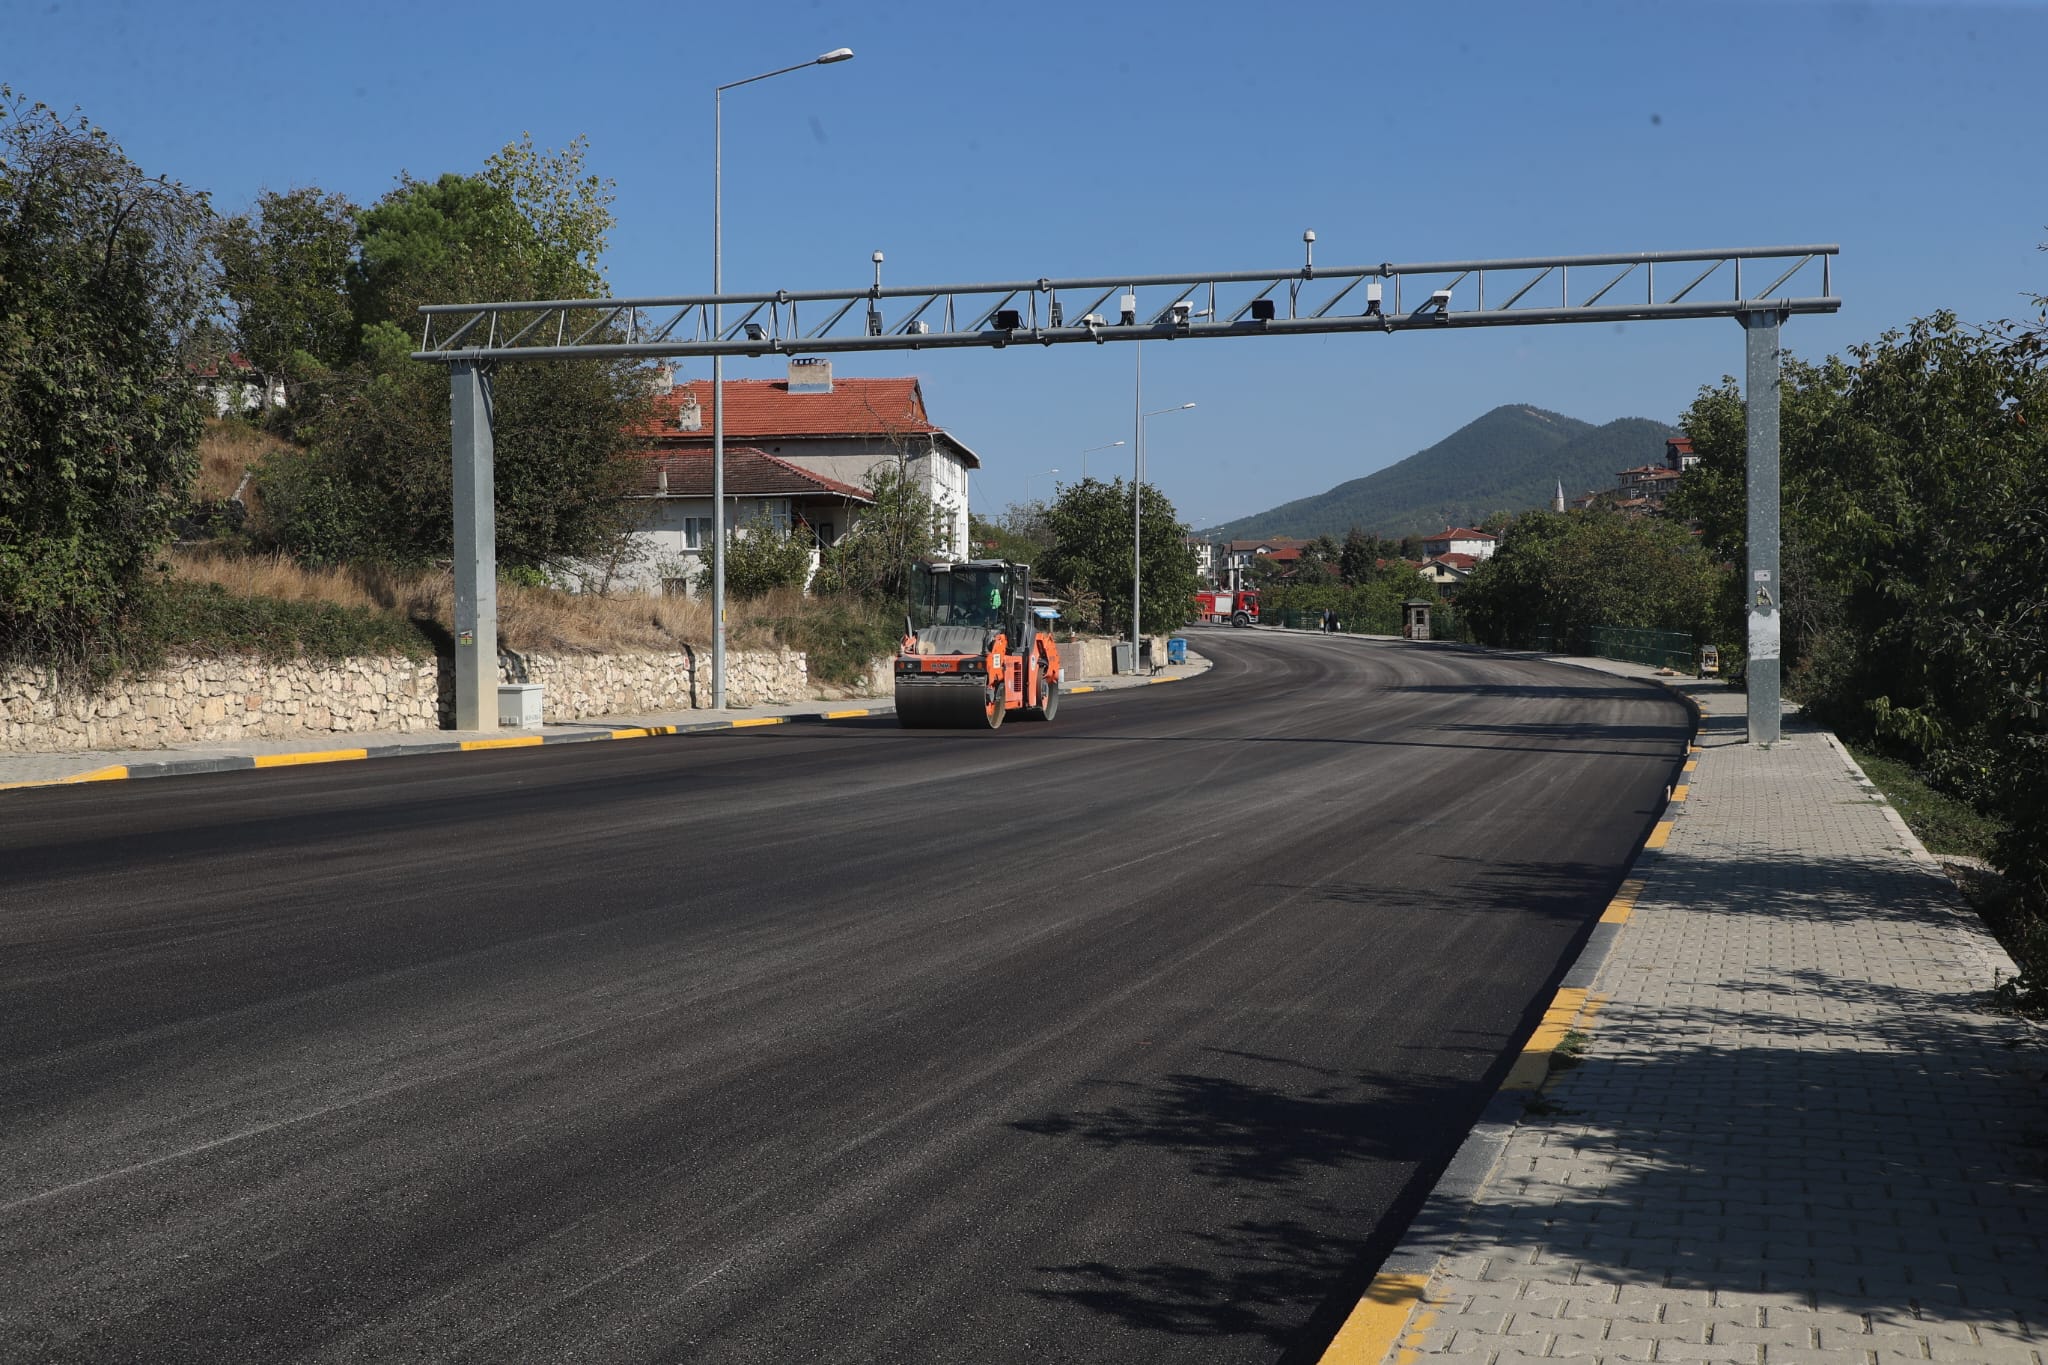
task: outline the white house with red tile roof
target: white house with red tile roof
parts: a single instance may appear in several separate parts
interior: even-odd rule
[[[1426,558],[1417,569],[1420,576],[1440,588],[1455,587],[1465,582],[1480,562],[1480,557],[1461,551],[1448,551]]]
[[[1447,555],[1471,555],[1475,561],[1491,558],[1497,547],[1497,537],[1484,531],[1460,527],[1447,527],[1442,531],[1424,539],[1422,548],[1426,558],[1435,558]]]
[[[726,453],[742,445],[835,485],[865,493],[875,468],[898,460],[942,512],[949,554],[968,554],[969,476],[982,462],[961,440],[932,422],[917,378],[833,378],[829,361],[792,359],[785,380],[726,379],[724,385]],[[703,380],[678,383],[654,396],[651,416],[632,433],[645,441],[649,458],[700,455],[708,462],[714,431],[712,384]]]
[[[712,454],[708,449],[647,456],[630,498],[642,505],[641,529],[636,533],[638,555],[616,578],[648,590],[691,591],[712,540],[713,488]],[[785,531],[794,526],[809,527],[821,544],[833,544],[873,500],[866,489],[818,474],[752,447],[727,444],[725,482],[728,521],[743,536],[751,525],[764,523]]]
[[[216,417],[225,417],[232,413],[254,412],[283,406],[286,400],[286,387],[283,379],[266,376],[240,353],[231,353],[217,363],[187,364],[186,372],[190,381],[211,401]]]

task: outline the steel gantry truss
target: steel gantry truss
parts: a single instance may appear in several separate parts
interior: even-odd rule
[[[1727,318],[1745,327],[1749,450],[1749,736],[1766,744],[1778,737],[1778,328],[1792,314],[1834,313],[1841,306],[1832,281],[1833,244],[1319,267],[1309,232],[1301,265],[1287,270],[1107,276],[912,287],[882,285],[879,252],[872,284],[857,289],[432,305],[422,307],[421,343],[413,358],[450,365],[456,471],[457,726],[481,729],[493,713],[496,649],[489,370],[499,363],[564,359],[741,356],[1443,330],[1477,327]]]

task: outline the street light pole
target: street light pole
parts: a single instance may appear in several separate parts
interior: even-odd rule
[[[1086,455],[1103,449],[1120,448],[1128,443],[1123,440],[1119,440],[1099,446],[1088,448],[1080,452],[1082,460],[1081,471],[1081,477],[1083,482],[1087,480],[1086,467]]]
[[[1058,468],[1053,468],[1048,470],[1027,474],[1024,479],[1024,503],[1027,509],[1030,505],[1029,484],[1031,479],[1049,474],[1056,475],[1060,472]]]
[[[712,708],[724,709],[726,692],[725,542],[723,356],[715,353],[712,359],[713,405],[713,595]],[[714,296],[722,293],[722,94],[726,90],[813,66],[848,61],[854,54],[850,48],[838,48],[805,62],[720,85],[714,88]],[[714,301],[712,308],[713,340],[722,339],[722,303]]]
[[[1134,450],[1133,520],[1134,532],[1133,567],[1133,602],[1131,671],[1136,672],[1142,651],[1141,645],[1142,563],[1141,553],[1142,521],[1142,498],[1145,445],[1145,421],[1150,417],[1188,410],[1197,406],[1192,402],[1149,413],[1142,411],[1142,342],[1133,345],[1137,356],[1134,387],[1134,406],[1136,433],[1136,446]]]

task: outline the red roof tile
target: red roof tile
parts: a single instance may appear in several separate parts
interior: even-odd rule
[[[1456,568],[1469,570],[1475,566],[1479,561],[1477,557],[1471,554],[1463,552],[1448,552],[1434,556],[1433,561],[1445,564]]]
[[[842,497],[869,504],[873,497],[865,490],[813,472],[762,451],[745,446],[727,446],[725,453],[725,490],[727,497],[806,496]],[[667,491],[670,496],[710,497],[713,490],[713,470],[710,450],[674,453],[646,452],[637,489],[644,496],[659,491],[663,472],[667,474]]]
[[[1484,531],[1460,527],[1446,527],[1448,528],[1424,539],[1430,541],[1456,539],[1493,541],[1498,538]]]
[[[937,433],[942,430],[931,423],[917,378],[837,378],[830,393],[790,393],[787,381],[727,380],[724,385],[726,439],[758,441],[779,438],[854,436],[898,436]],[[654,397],[650,420],[633,428],[632,435],[662,439],[709,439],[713,429],[712,386],[709,381],[688,381]],[[678,420],[687,400],[695,403],[700,417],[694,430],[681,427]]]

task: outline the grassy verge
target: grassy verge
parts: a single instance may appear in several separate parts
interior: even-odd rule
[[[239,555],[202,549],[174,555],[172,578],[153,594],[122,651],[120,667],[130,673],[145,671],[168,653],[250,653],[273,659],[391,653],[427,656],[453,640],[453,577],[446,571],[407,574],[374,568],[304,568],[285,557]],[[607,597],[500,582],[497,619],[501,646],[514,652],[573,653],[709,648],[712,633],[709,604],[683,597],[624,594]],[[735,649],[791,647],[807,653],[813,677],[825,683],[857,683],[876,659],[891,653],[901,628],[898,614],[852,598],[812,598],[796,592],[782,592],[735,604],[730,613],[729,641]]]
[[[854,684],[865,678],[876,659],[894,652],[902,632],[901,613],[854,598],[806,598],[790,592],[755,602],[747,614],[751,624],[806,654],[810,676],[814,681],[842,685]]]
[[[2000,1004],[2031,1017],[2048,1018],[2048,911],[2029,904],[2014,885],[1985,864],[2003,825],[1965,802],[1929,787],[1909,765],[1852,744],[1848,746],[1852,756],[1936,858],[1961,856],[1972,861],[1968,864],[1945,863],[1953,880],[2020,969],[2020,977],[2000,984],[1996,993]]]
[[[1846,745],[1860,767],[1903,817],[1916,836],[1936,855],[1952,854],[1987,860],[2002,826],[1997,820],[1987,817],[1966,802],[1931,788],[1911,766],[1860,746]]]
[[[170,652],[241,653],[279,661],[300,657],[337,661],[351,656],[400,654],[422,660],[435,654],[435,643],[427,623],[390,610],[325,602],[232,594],[219,584],[171,580],[150,596],[139,614],[138,662],[143,655],[153,661]]]

